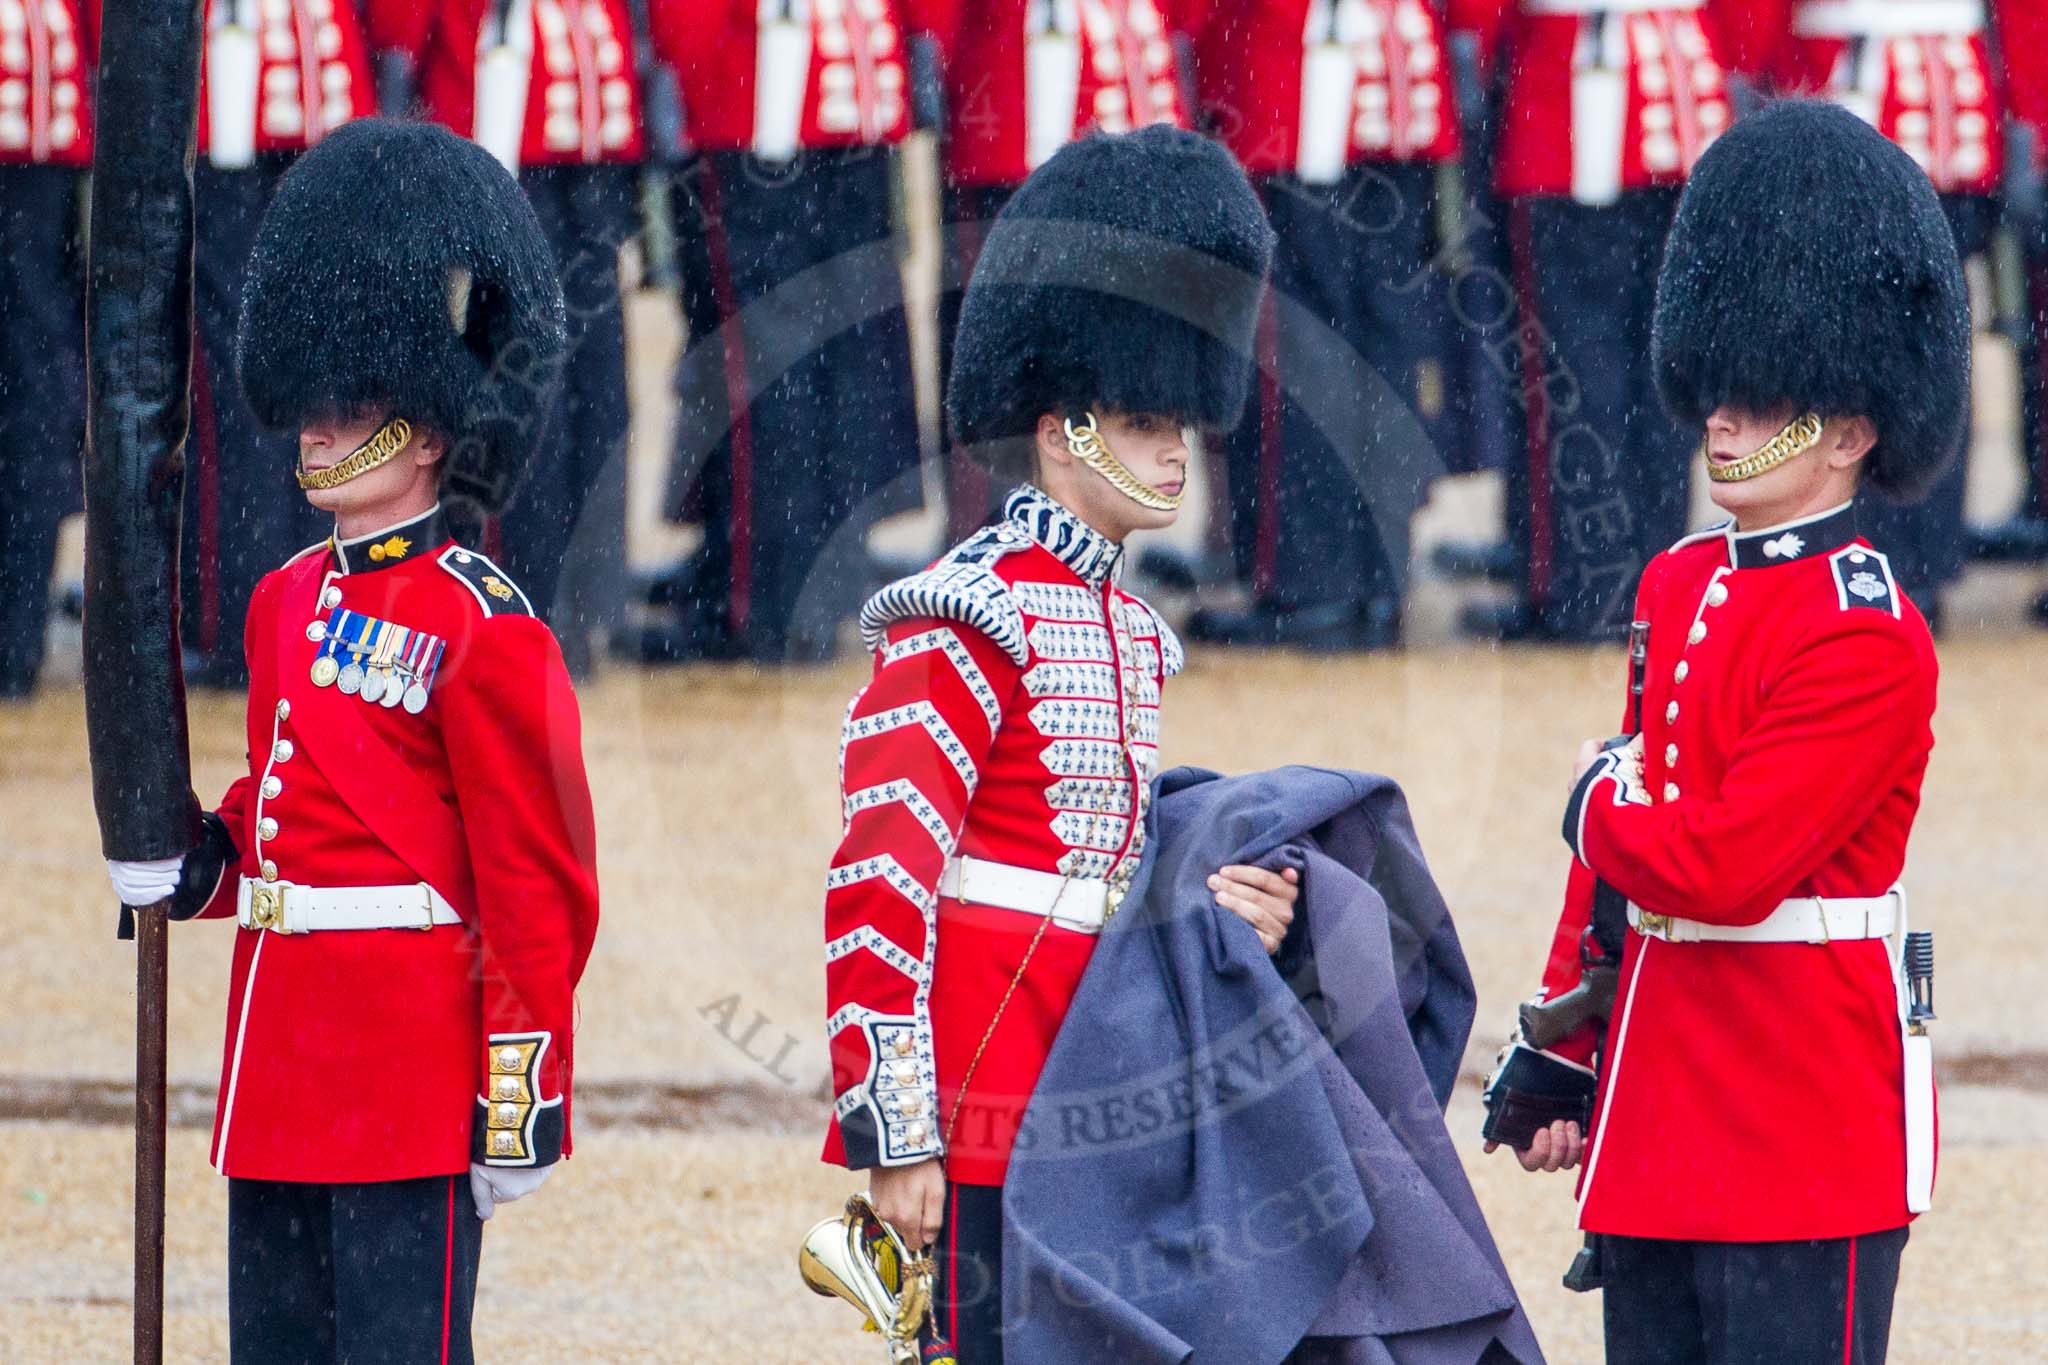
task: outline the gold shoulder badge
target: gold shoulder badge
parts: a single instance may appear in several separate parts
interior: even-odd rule
[[[496,564],[480,553],[460,546],[452,546],[437,556],[435,563],[463,584],[485,616],[514,615],[534,616],[534,609],[522,589]]]
[[[510,601],[513,596],[513,591],[503,580],[494,575],[486,574],[481,580],[487,592],[502,601]]]
[[[402,559],[410,550],[412,542],[401,536],[393,535],[386,540],[371,546],[368,551],[368,557],[374,562]]]

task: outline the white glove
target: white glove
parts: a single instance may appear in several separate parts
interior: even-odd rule
[[[141,907],[154,904],[170,896],[177,888],[185,859],[183,854],[171,858],[141,861],[108,860],[107,864],[111,881],[122,904],[131,907]]]
[[[554,1168],[553,1164],[539,1167],[496,1167],[472,1163],[470,1170],[470,1183],[478,1217],[486,1222],[490,1219],[497,1205],[510,1203],[532,1193],[542,1185]]]

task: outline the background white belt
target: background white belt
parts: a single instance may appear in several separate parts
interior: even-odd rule
[[[424,883],[385,886],[315,887],[285,882],[262,882],[243,876],[238,889],[237,919],[244,928],[263,928],[282,933],[400,928],[423,929],[462,922],[459,915],[440,893]]]
[[[1519,0],[1519,9],[1522,14],[1545,16],[1555,15],[1582,16],[1598,13],[1631,13],[1692,11],[1701,8],[1702,0]]]
[[[1982,0],[1811,0],[1797,9],[1791,21],[1791,31],[1799,37],[1834,38],[1905,36],[1970,36],[1986,30],[1986,12]]]
[[[1100,879],[1075,878],[963,856],[947,863],[938,884],[938,894],[970,904],[1012,910],[1042,917],[1050,913],[1055,924],[1068,929],[1091,934],[1099,933],[1104,923],[1109,883]]]
[[[1673,942],[1795,942],[1816,943],[1889,937],[1900,921],[1900,903],[1904,894],[1896,887],[1883,896],[1867,898],[1799,898],[1786,901],[1762,921],[1751,925],[1724,925],[1656,914],[1631,903],[1627,913],[1630,926],[1643,934]]]

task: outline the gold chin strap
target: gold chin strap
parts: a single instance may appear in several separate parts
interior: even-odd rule
[[[399,417],[393,417],[347,457],[333,465],[317,471],[308,471],[301,465],[295,474],[301,490],[314,491],[332,489],[387,463],[398,455],[410,440],[412,428],[409,422]]]
[[[1154,511],[1174,511],[1180,506],[1183,494],[1168,495],[1143,482],[1109,450],[1096,424],[1095,414],[1091,411],[1086,414],[1084,425],[1077,427],[1071,418],[1063,421],[1067,447],[1081,463],[1100,475],[1118,491],[1141,506]]]
[[[1711,480],[1722,483],[1740,482],[1759,476],[1810,450],[1820,441],[1824,421],[1818,414],[1809,412],[1790,421],[1774,436],[1754,452],[1733,463],[1722,465],[1706,459],[1706,469]],[[1702,454],[1707,450],[1703,441]]]

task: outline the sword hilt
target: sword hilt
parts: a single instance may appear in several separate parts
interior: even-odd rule
[[[1924,930],[1908,931],[1904,951],[1904,965],[1909,993],[1908,1008],[1908,1025],[1921,1026],[1937,1018],[1933,1004],[1934,950],[1932,932]]]

